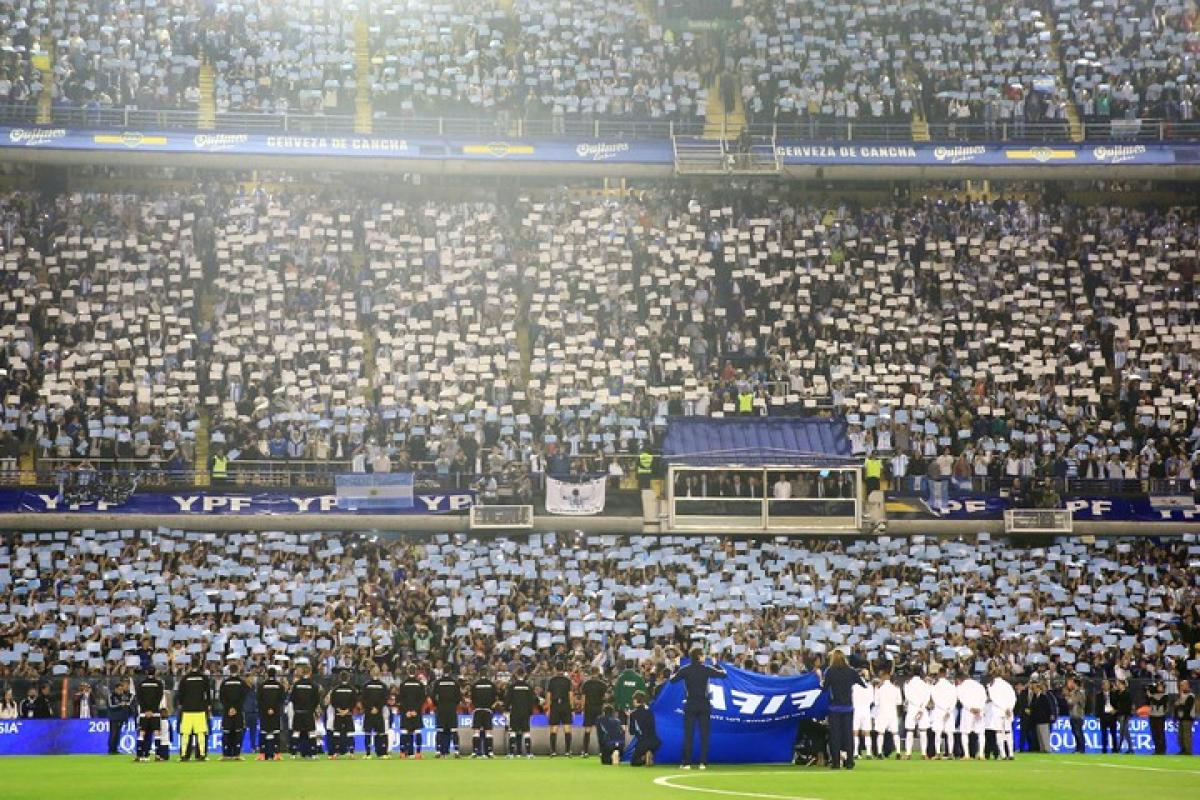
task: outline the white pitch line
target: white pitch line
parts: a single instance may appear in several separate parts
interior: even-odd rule
[[[1062,763],[1079,766],[1096,767],[1165,773],[1200,774],[1200,770],[1174,769],[1169,769],[1157,767],[1115,764],[1096,762],[1063,761]]]
[[[821,800],[820,798],[780,795],[774,794],[736,791],[674,784],[672,780],[686,778],[703,777],[706,773],[683,773],[655,778],[653,782],[657,785],[675,789],[682,790],[739,797],[760,798],[767,800]],[[717,772],[708,774],[722,776],[736,776],[766,774],[782,775],[784,771],[744,771],[740,772]]]

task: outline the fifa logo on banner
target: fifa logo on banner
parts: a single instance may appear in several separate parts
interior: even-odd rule
[[[741,716],[760,717],[771,717],[803,711],[814,706],[823,691],[819,688],[782,694],[766,695],[742,691],[737,689],[727,691],[722,685],[710,684],[709,689],[710,701],[714,711],[733,711]]]

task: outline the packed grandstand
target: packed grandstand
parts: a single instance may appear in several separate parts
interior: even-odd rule
[[[135,728],[169,752],[190,752],[183,722],[214,744],[262,685],[307,749],[309,735],[367,734],[368,683],[419,681],[418,728],[478,728],[514,711],[509,688],[528,680],[536,729],[586,727],[585,754],[600,708],[586,681],[601,680],[631,761],[648,736],[624,677],[646,692],[643,713],[663,727],[666,760],[689,762],[673,731],[701,706],[714,716],[716,761],[838,762],[845,714],[902,750],[898,714],[942,710],[963,756],[1001,755],[1016,722],[1019,749],[1108,751],[1107,725],[1136,726],[1129,753],[1190,751],[1200,677],[1200,274],[1200,126],[1194,126],[1200,11],[1194,0],[842,3],[789,0],[266,2],[12,0],[0,4],[0,584],[0,720],[46,721],[46,739],[0,722],[0,753],[133,752]],[[953,690],[946,707],[901,682],[924,676]],[[227,704],[217,687],[244,675],[252,690]],[[781,750],[756,749],[785,714]],[[730,693],[696,694],[697,669]],[[309,669],[323,705],[308,709]],[[102,731],[69,727],[107,717]]]

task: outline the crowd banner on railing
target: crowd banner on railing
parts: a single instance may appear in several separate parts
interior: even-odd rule
[[[430,514],[466,512],[475,501],[475,491],[460,490],[432,493],[415,493],[411,507],[387,511],[369,508],[346,509],[335,494],[245,493],[209,492],[136,492],[123,502],[112,504],[101,500],[71,505],[53,490],[39,491],[7,488],[0,490],[0,513],[34,513],[57,512],[165,515],[201,515],[360,514],[379,513]]]
[[[606,501],[606,479],[602,477],[577,480],[563,480],[547,476],[545,506],[547,513],[559,515],[583,516],[603,513]]]
[[[553,138],[520,139],[450,136],[399,136],[293,132],[249,133],[190,132],[178,130],[153,132],[73,130],[69,128],[0,127],[0,148],[154,152],[184,154],[218,153],[259,156],[326,156],[447,161],[512,161],[578,164],[599,162],[668,166],[674,165],[674,150],[669,137],[643,139],[618,137],[589,139]],[[1200,144],[1170,143],[941,144],[904,142],[817,142],[783,139],[776,142],[776,153],[784,166],[1030,166],[1194,165],[1200,162]]]
[[[413,472],[402,473],[355,473],[339,474],[335,476],[336,494],[339,508],[349,511],[376,511],[393,512],[410,510],[414,505],[414,489]]]

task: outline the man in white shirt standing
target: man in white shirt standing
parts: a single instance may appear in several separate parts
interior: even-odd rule
[[[792,483],[787,479],[787,475],[780,472],[772,488],[772,495],[774,499],[786,500],[792,497]]]
[[[868,683],[856,684],[852,689],[853,729],[857,743],[856,749],[858,757],[864,757],[864,752],[869,748],[872,741],[872,707],[874,696],[874,688]]]
[[[912,676],[904,685],[905,711],[905,729],[906,733],[903,758],[910,761],[913,751],[913,739],[917,738],[922,758],[928,758],[927,749],[927,733],[930,729],[932,716],[930,708],[931,700],[931,687],[919,673]]]
[[[947,678],[944,671],[932,687],[931,698],[933,706],[931,726],[935,742],[935,759],[952,758],[954,748],[950,737],[954,729],[954,713],[957,701],[956,687]]]
[[[958,727],[958,744],[964,759],[970,758],[970,736],[974,734],[976,741],[975,760],[983,760],[984,709],[987,702],[987,694],[982,684],[966,674],[960,673],[958,678],[957,693],[957,700],[962,707]]]
[[[898,759],[900,754],[898,709],[902,701],[900,689],[892,682],[890,674],[886,671],[881,673],[878,685],[875,689],[873,713],[873,728],[878,737],[877,752],[881,756],[886,753],[886,734],[891,733],[892,745]]]
[[[1013,760],[1013,717],[1016,700],[1016,693],[1011,685],[1002,675],[996,674],[991,677],[987,687],[988,703],[985,708],[984,721],[985,730],[992,733],[995,739],[995,750],[997,757],[1006,760]]]

